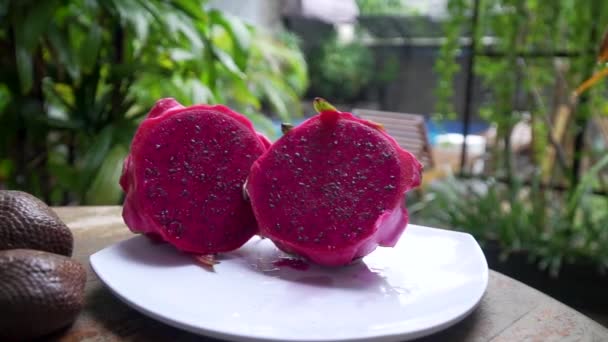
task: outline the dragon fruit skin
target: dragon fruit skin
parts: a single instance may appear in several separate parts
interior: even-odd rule
[[[408,214],[405,204],[404,195],[407,191],[420,185],[422,165],[411,153],[405,150],[376,123],[360,119],[349,113],[325,110],[292,129],[272,145],[270,149],[253,164],[246,187],[260,229],[260,234],[269,238],[283,251],[301,256],[315,263],[326,266],[342,266],[367,255],[380,246],[391,247],[395,245],[408,224]]]
[[[155,239],[165,241],[183,251],[198,254],[213,254],[233,250],[241,246],[257,233],[258,227],[250,205],[243,197],[242,188],[252,164],[270,145],[270,140],[255,131],[250,121],[245,117],[222,105],[197,105],[185,107],[173,99],[166,98],[158,101],[138,128],[133,138],[129,154],[124,161],[120,184],[126,195],[123,210],[123,218],[130,231],[145,234]]]

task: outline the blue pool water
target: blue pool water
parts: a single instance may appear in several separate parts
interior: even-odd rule
[[[439,122],[435,122],[431,120],[427,120],[426,123],[429,141],[431,145],[435,145],[438,135],[443,134],[450,133],[454,133],[463,134],[463,129],[464,125],[462,121],[450,120],[443,121]],[[479,134],[489,128],[489,124],[485,122],[479,121],[474,122],[470,122],[469,127],[469,134]]]
[[[463,134],[463,122],[458,120],[446,120],[439,122],[435,122],[431,119],[427,119],[426,124],[429,141],[431,145],[435,145],[437,140],[437,136],[441,134],[454,133]],[[481,121],[470,122],[469,129],[469,134],[479,134],[489,128],[489,123]],[[276,136],[282,135],[280,127],[281,125],[281,120],[272,120],[276,128]],[[294,120],[293,124],[296,126],[306,119],[304,118]]]

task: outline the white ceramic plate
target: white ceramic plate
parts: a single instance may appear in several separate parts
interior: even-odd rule
[[[178,252],[167,244],[156,244],[141,235],[111,246],[92,255],[90,261],[95,272],[110,290],[129,305],[142,313],[167,324],[199,334],[234,341],[401,341],[424,336],[448,327],[465,317],[476,307],[486,290],[488,279],[488,266],[480,247],[469,234],[410,225],[395,248],[379,248],[359,262],[339,269],[331,269],[311,266],[306,270],[275,266],[276,261],[286,256],[269,241],[255,237],[237,251],[224,255],[213,273],[195,264],[192,258]]]

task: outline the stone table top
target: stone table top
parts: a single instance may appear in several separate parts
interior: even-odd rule
[[[53,208],[74,233],[75,245],[73,257],[87,267],[88,273],[86,288],[86,306],[72,326],[54,335],[51,340],[63,341],[219,341],[199,336],[171,327],[147,317],[124,304],[104,287],[92,270],[89,263],[89,256],[114,243],[135,236],[124,225],[121,215],[121,208],[117,206],[94,206],[89,207],[59,207]],[[480,304],[471,315],[448,329],[422,339],[422,341],[608,341],[608,330],[599,324],[569,307],[522,283],[494,271],[490,271],[488,288]]]

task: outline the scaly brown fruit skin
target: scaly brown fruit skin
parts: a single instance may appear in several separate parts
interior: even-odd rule
[[[47,252],[24,249],[0,250],[0,328],[0,340],[19,341],[41,337],[71,324],[82,309],[84,304],[84,291],[86,280],[86,270],[80,263],[67,257]]]
[[[45,251],[71,257],[73,248],[73,236],[70,230],[61,220],[52,209],[47,206],[44,202],[30,194],[20,191],[0,190],[0,250],[23,248]]]

